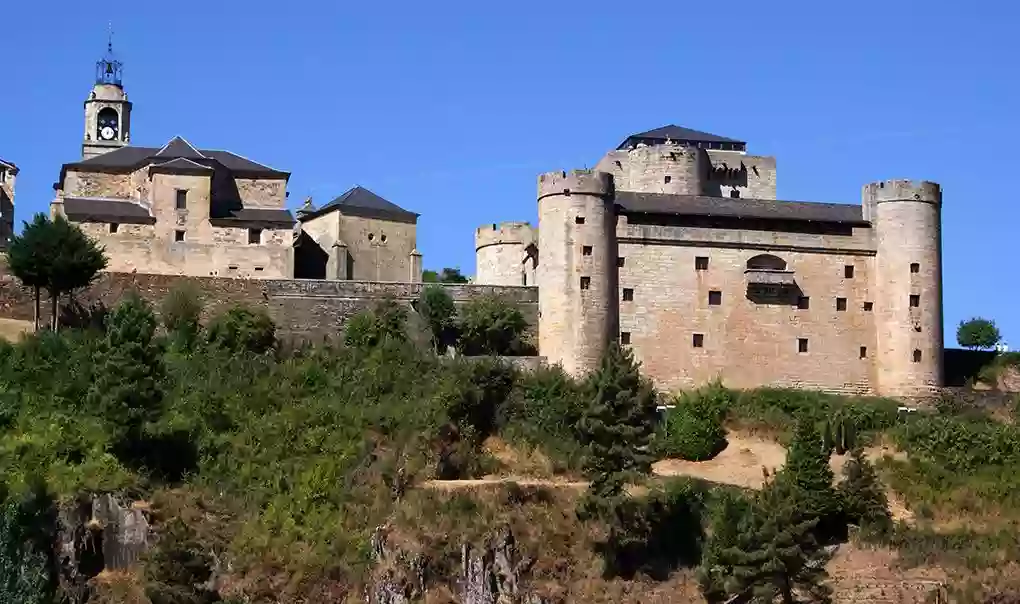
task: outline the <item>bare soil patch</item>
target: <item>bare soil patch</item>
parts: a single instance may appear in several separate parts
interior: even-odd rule
[[[19,341],[27,334],[33,332],[33,323],[30,321],[15,320],[15,319],[0,318],[0,339],[4,339],[13,342]]]
[[[781,444],[759,437],[732,432],[727,435],[728,446],[721,453],[711,460],[699,462],[671,459],[659,461],[653,467],[654,474],[665,476],[688,476],[714,482],[756,489],[762,488],[765,478],[765,469],[771,475],[785,463],[786,450]]]

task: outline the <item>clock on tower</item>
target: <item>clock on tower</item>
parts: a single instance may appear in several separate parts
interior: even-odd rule
[[[112,35],[106,55],[96,63],[95,82],[91,92],[85,103],[85,134],[82,147],[82,158],[86,159],[112,151],[128,144],[129,136],[131,105],[124,90],[122,80],[122,63],[114,57],[112,49]]]

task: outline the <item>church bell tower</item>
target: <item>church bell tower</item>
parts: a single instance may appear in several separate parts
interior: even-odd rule
[[[84,105],[85,113],[85,132],[82,147],[82,159],[88,159],[122,147],[129,143],[131,105],[122,84],[122,63],[114,58],[112,47],[112,35],[111,33],[106,55],[96,63],[95,83]]]

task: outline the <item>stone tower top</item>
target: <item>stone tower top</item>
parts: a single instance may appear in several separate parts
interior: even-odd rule
[[[123,87],[123,65],[113,54],[111,29],[106,55],[97,62],[94,85],[85,104],[85,130],[82,147],[82,159],[89,159],[129,144],[131,104]]]
[[[942,193],[940,185],[929,181],[916,181],[899,179],[871,183],[864,186],[862,196],[864,202],[911,201],[921,201],[941,205]]]

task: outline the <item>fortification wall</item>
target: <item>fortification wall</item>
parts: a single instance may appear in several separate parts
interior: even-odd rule
[[[778,251],[677,242],[652,244],[620,240],[619,298],[621,342],[630,344],[644,371],[659,387],[668,390],[692,388],[720,378],[731,387],[784,386],[857,394],[873,392],[875,365],[874,292],[870,284],[874,270],[874,255],[836,251]],[[768,252],[784,261],[797,285],[784,290],[748,291],[747,260]],[[806,296],[806,308],[799,308],[800,298]],[[801,349],[800,339],[806,340],[806,351]]]
[[[400,301],[409,302],[417,299],[424,284],[350,281],[278,280],[258,280],[123,273],[102,273],[93,286],[75,296],[83,305],[98,302],[110,307],[132,290],[157,306],[174,287],[189,282],[201,292],[205,300],[205,311],[207,318],[236,304],[266,309],[275,321],[281,337],[316,339],[337,335],[347,320],[358,312],[371,308],[377,299],[389,295]],[[509,287],[452,284],[444,286],[458,305],[488,294],[498,295],[517,304],[531,325],[537,325],[538,291],[533,287]],[[33,294],[10,275],[0,274],[0,317],[24,320],[33,320]],[[42,313],[48,317],[49,302],[44,293]]]

